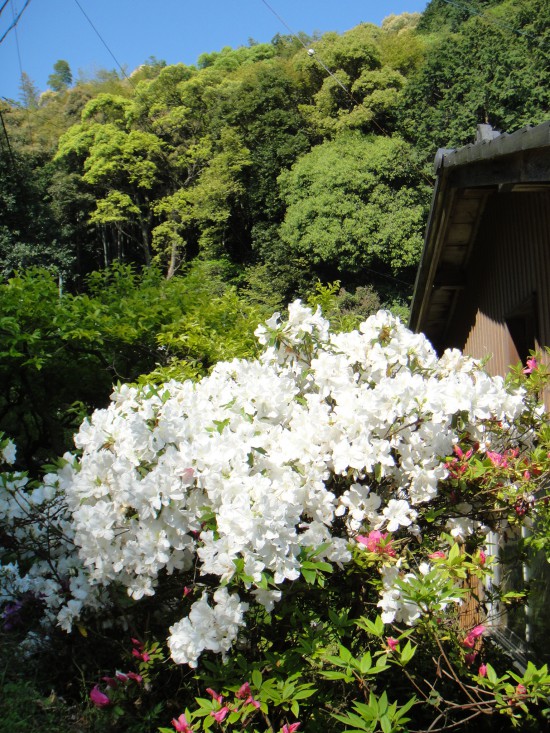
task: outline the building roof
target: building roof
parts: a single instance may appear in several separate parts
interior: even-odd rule
[[[466,269],[471,257],[478,229],[488,198],[504,191],[536,191],[550,188],[550,120],[539,125],[525,127],[511,134],[495,132],[490,125],[479,125],[475,142],[456,150],[440,149],[436,154],[434,164],[436,180],[426,232],[424,247],[414,289],[409,326],[416,331],[423,331],[438,349],[445,345],[445,334],[453,316],[458,296],[465,284]]]

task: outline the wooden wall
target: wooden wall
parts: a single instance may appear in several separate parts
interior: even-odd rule
[[[454,319],[448,332],[448,343],[477,358],[491,357],[487,364],[488,371],[493,374],[505,374],[509,365],[518,362],[519,353],[512,333],[518,323],[531,329],[537,347],[550,346],[550,191],[538,191],[495,193],[488,199],[466,274],[466,286],[459,297]]]

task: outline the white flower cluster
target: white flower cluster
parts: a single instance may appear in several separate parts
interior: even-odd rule
[[[237,594],[229,594],[225,586],[216,590],[213,597],[215,603],[214,607],[209,606],[206,592],[193,606],[188,616],[182,619],[170,628],[170,635],[169,644],[173,660],[177,663],[187,663],[192,667],[196,667],[199,656],[205,649],[218,653],[224,654],[229,650],[236,639],[240,628],[245,623],[243,619],[244,614],[248,608],[248,604],[240,602]]]
[[[201,382],[169,382],[161,388],[140,389],[124,386],[115,391],[109,408],[96,411],[74,439],[83,454],[75,465],[69,464],[57,478],[72,513],[74,537],[92,584],[122,583],[134,599],[153,594],[160,574],[194,569],[196,578],[210,584],[217,577],[220,588],[210,597],[206,590],[192,605],[189,614],[171,627],[169,642],[175,661],[195,665],[202,650],[227,652],[244,622],[245,602],[224,587],[239,573],[249,599],[271,610],[284,590],[284,583],[299,578],[304,550],[323,547],[315,558],[341,565],[350,560],[349,541],[360,529],[419,534],[417,519],[421,506],[437,497],[439,482],[447,476],[442,457],[450,454],[458,437],[454,424],[458,413],[473,439],[483,439],[480,421],[492,417],[505,422],[513,420],[522,407],[522,395],[506,392],[502,380],[488,377],[475,362],[450,351],[439,360],[424,336],[413,334],[387,311],[371,317],[355,332],[330,335],[328,321],[297,301],[291,305],[286,323],[276,314],[256,332],[265,349],[259,360],[221,363]],[[343,521],[348,536],[337,536]],[[394,613],[400,612],[397,596]]]
[[[25,474],[18,472],[0,474],[0,520],[3,531],[3,543],[17,560],[0,566],[0,603],[19,602],[22,597],[42,607],[42,625],[46,627],[55,623],[65,630],[70,631],[74,620],[80,617],[84,607],[98,609],[104,604],[98,587],[91,587],[73,541],[73,524],[63,496],[58,489],[58,474],[48,474],[39,486],[33,488]]]

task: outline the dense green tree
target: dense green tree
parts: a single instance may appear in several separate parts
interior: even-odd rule
[[[74,126],[61,138],[56,160],[62,161],[67,158],[77,159],[82,165],[82,181],[93,189],[96,199],[96,208],[90,217],[90,222],[98,227],[102,235],[105,263],[114,256],[120,257],[124,240],[128,246],[137,246],[140,257],[147,265],[151,260],[150,239],[153,214],[150,203],[155,196],[155,188],[161,177],[162,141],[152,133],[130,128],[126,121],[126,112],[131,102],[125,98],[102,94],[91,100],[82,112],[82,124]],[[106,230],[111,234],[107,242]]]
[[[21,72],[20,89],[20,100],[23,107],[30,110],[36,110],[39,104],[40,92],[30,77],[26,72]]]
[[[36,266],[47,267],[57,274],[67,277],[72,270],[73,256],[68,246],[60,241],[50,206],[47,175],[38,162],[29,156],[15,152],[11,155],[0,154],[0,275],[2,279],[21,269]]]
[[[472,141],[477,123],[490,123],[498,130],[510,132],[526,124],[536,124],[547,118],[550,105],[550,68],[547,62],[547,48],[550,41],[550,6],[543,0],[526,0],[521,6],[508,0],[480,14],[474,14],[463,22],[456,34],[445,34],[428,50],[425,62],[411,79],[402,100],[401,125],[405,135],[431,154],[439,147],[456,147]]]
[[[71,86],[73,79],[72,73],[69,64],[66,60],[61,59],[56,61],[53,68],[53,73],[48,78],[47,82],[49,87],[55,92],[59,92],[64,91]]]
[[[469,19],[472,15],[481,13],[488,7],[498,4],[502,0],[470,0],[466,3],[452,2],[448,2],[448,0],[430,0],[422,15],[418,25],[418,30],[433,32],[439,32],[446,30],[452,32],[458,30],[463,22]]]
[[[273,57],[276,53],[275,45],[266,43],[262,44],[254,43],[248,47],[242,46],[236,49],[226,46],[221,51],[201,54],[198,59],[197,65],[200,69],[213,66],[226,71],[231,71],[236,69],[243,64],[252,64]]]
[[[291,252],[301,254],[319,272],[349,275],[363,271],[368,282],[367,268],[376,267],[395,274],[416,266],[421,249],[423,226],[427,203],[427,186],[423,185],[417,168],[413,148],[399,138],[365,137],[355,133],[346,133],[315,147],[279,178],[282,194],[287,206],[285,219],[280,229],[280,236]]]

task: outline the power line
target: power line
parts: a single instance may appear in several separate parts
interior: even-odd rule
[[[344,91],[357,108],[361,106],[366,108],[364,104],[356,99],[353,94],[339,78],[331,70],[317,54],[315,49],[308,47],[305,43],[290,27],[285,21],[266,0],[260,0],[270,11],[284,26],[294,38],[296,38],[308,53],[309,56],[315,60],[325,71]],[[433,181],[417,166],[411,160],[411,165],[431,187]],[[386,130],[373,118],[371,122],[380,132],[384,136],[389,138],[392,135]]]
[[[4,10],[7,6],[9,2],[9,0],[4,0],[3,4],[0,7],[0,16]]]
[[[74,0],[74,1],[106,49],[125,78],[130,84],[134,89],[135,86],[132,80],[126,73],[126,72],[115,56],[106,42],[90,18],[86,13],[80,4],[79,0]]]
[[[11,30],[15,29],[24,12],[32,0],[26,0],[25,4],[20,12],[9,27],[8,27],[4,33],[0,38],[0,43],[2,43],[7,36]],[[6,1],[0,11],[3,10],[7,3],[7,0]]]
[[[18,36],[17,28],[15,24],[14,30],[16,45],[17,55],[20,73],[22,79],[23,72],[20,48]],[[16,11],[15,6],[13,0],[11,0],[12,17],[15,23]]]
[[[266,0],[260,0],[285,27],[293,37],[297,39],[312,58],[327,72],[346,93],[356,106],[360,106],[362,103],[355,99],[355,98],[351,92],[344,84],[329,68],[317,54],[313,48],[308,47],[305,43],[290,27],[285,21]],[[384,135],[389,135],[374,119],[372,121]]]
[[[12,168],[15,172],[16,169],[15,160],[14,156],[4,119],[1,108],[0,109],[0,119],[2,128],[7,145],[8,153]]]

